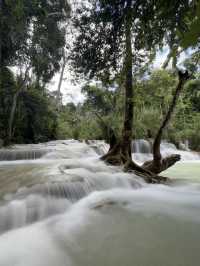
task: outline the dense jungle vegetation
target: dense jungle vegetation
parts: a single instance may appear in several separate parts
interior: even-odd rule
[[[157,22],[161,21],[161,17],[151,16],[152,1],[148,1],[141,9],[141,13],[132,13],[125,10],[131,1],[122,1],[124,6],[115,1],[92,1],[90,12],[83,7],[73,8],[64,0],[46,1],[4,0],[1,7],[1,53],[0,92],[0,134],[1,144],[20,143],[36,143],[50,140],[71,138],[78,139],[108,139],[107,131],[110,126],[119,138],[123,127],[125,100],[124,83],[126,79],[126,70],[122,67],[124,59],[120,59],[120,64],[116,65],[116,58],[123,58],[124,46],[120,44],[124,39],[124,24],[118,25],[115,16],[122,18],[127,15],[139,21],[140,30],[136,31],[133,21],[131,29],[136,36],[132,42],[133,50],[133,67],[134,105],[132,138],[154,138],[161,123],[169,108],[178,81],[177,68],[177,60],[184,49],[187,53],[186,58],[179,65],[183,69],[187,69],[191,75],[184,88],[178,100],[174,114],[164,133],[164,138],[176,144],[188,140],[191,149],[200,151],[200,72],[198,59],[200,55],[199,48],[199,6],[198,1],[184,1],[182,5],[175,1],[171,4],[171,10],[165,14],[166,4],[162,1],[155,7],[155,11],[167,15],[166,19],[171,18],[171,24],[164,29]],[[60,90],[53,92],[49,90],[49,83],[57,72],[64,75],[63,63],[73,66],[75,72],[81,72],[86,77],[88,72],[90,77],[82,88],[82,92],[85,96],[84,102],[75,105],[71,102],[63,104]],[[80,24],[88,33],[88,41],[92,45],[96,43],[96,48],[91,51],[95,54],[100,45],[109,54],[107,61],[98,59],[92,55],[92,59],[85,52],[91,50],[87,44],[85,49],[83,31],[79,34],[72,47],[70,47],[71,40],[66,33],[69,27],[79,30]],[[158,51],[164,47],[168,47],[169,53],[168,58],[163,58],[163,65],[158,69],[153,67],[153,59]],[[98,36],[94,40],[90,37],[94,24],[99,31]],[[114,25],[105,32],[99,27],[100,23]],[[140,43],[134,40],[145,36],[150,39]],[[105,48],[112,41],[111,49],[116,51],[116,55]],[[153,37],[146,33],[150,28],[144,29],[145,22],[151,29]],[[174,9],[177,10],[177,22],[172,21]],[[110,19],[110,14],[115,11],[119,13]],[[95,20],[93,14],[97,13],[99,20]],[[111,40],[104,40],[105,36],[110,36]],[[145,55],[138,54],[145,50]],[[97,63],[91,65],[92,60]],[[173,30],[176,24],[176,32]],[[71,54],[65,58],[65,54]],[[179,34],[175,36],[178,30]]]
[[[120,132],[123,119],[124,102],[123,98],[124,94],[123,90],[120,85],[118,79],[111,84],[105,84],[99,83],[91,85],[87,85],[82,88],[82,92],[86,95],[86,100],[81,104],[75,105],[72,103],[63,106],[58,119],[58,138],[93,139],[106,139],[107,133],[104,123],[115,129],[115,132]],[[169,105],[177,80],[176,74],[172,70],[152,69],[152,72],[146,77],[137,82],[136,86],[135,123],[134,138],[153,138],[157,131],[159,125]],[[179,142],[189,141],[191,149],[198,150],[200,149],[200,90],[200,81],[198,71],[196,78],[188,82],[179,100],[172,120],[165,132],[164,138],[178,146]],[[188,58],[185,63],[190,60]]]

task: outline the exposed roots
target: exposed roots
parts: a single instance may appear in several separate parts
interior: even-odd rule
[[[141,177],[148,183],[153,183],[157,184],[162,183],[170,183],[170,179],[169,178],[158,175],[148,170],[141,167],[131,160],[132,161],[127,162],[124,166],[124,171],[127,172],[131,172]]]
[[[121,147],[120,143],[116,143],[118,144],[115,144],[113,148],[109,149],[108,153],[101,157],[102,160],[109,164],[114,165],[120,165],[124,164],[122,162],[121,148]]]
[[[165,183],[170,181],[168,177],[158,176],[157,173],[152,171],[147,167],[146,168],[142,166],[142,167],[135,163],[132,159],[129,152],[124,153],[124,148],[123,150],[122,145],[119,141],[113,148],[108,151],[108,153],[101,157],[102,160],[109,164],[117,166],[122,166],[124,171],[127,172],[133,173],[141,177],[148,183]],[[163,166],[165,162],[165,166],[172,164],[173,159],[170,161],[169,159],[165,161],[163,162]],[[148,165],[148,166],[152,165],[152,161],[150,161]]]
[[[152,172],[156,174],[158,174],[163,171],[167,170],[169,167],[173,166],[176,162],[180,161],[181,157],[179,154],[174,154],[157,161],[154,160],[145,162],[142,166],[145,170]]]

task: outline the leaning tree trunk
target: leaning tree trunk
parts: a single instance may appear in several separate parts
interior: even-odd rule
[[[143,164],[143,168],[157,174],[165,170],[174,164],[181,159],[180,155],[176,154],[171,155],[163,159],[160,151],[160,147],[163,134],[163,133],[170,121],[173,113],[175,109],[179,96],[183,89],[185,82],[188,80],[189,76],[188,72],[183,73],[179,70],[179,81],[177,86],[171,103],[168,111],[158,131],[153,144],[153,159],[152,161],[148,161]]]

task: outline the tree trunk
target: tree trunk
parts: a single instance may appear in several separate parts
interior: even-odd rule
[[[133,124],[133,88],[132,79],[133,81],[132,74],[132,54],[131,31],[132,25],[131,4],[131,0],[127,1],[127,11],[125,21],[125,37],[126,41],[125,45],[125,57],[124,66],[126,74],[125,81],[125,108],[124,121],[121,139],[114,145],[110,149],[108,153],[102,157],[103,160],[109,163],[118,165],[122,165],[126,163],[131,160],[132,160],[131,155],[132,132]]]
[[[166,170],[166,169],[174,164],[181,159],[179,154],[174,154],[170,156],[163,159],[160,151],[160,147],[163,134],[164,131],[168,125],[171,119],[173,113],[175,109],[179,96],[183,89],[185,82],[188,80],[189,76],[187,71],[183,74],[180,70],[179,73],[179,81],[177,86],[171,103],[168,111],[158,131],[153,144],[153,161],[148,161],[143,164],[143,168],[150,171],[155,173],[159,173],[162,171]]]
[[[104,136],[106,141],[110,146],[109,151],[112,150],[117,143],[117,138],[114,131],[112,127],[105,122],[102,118],[101,115],[96,112],[95,113],[96,117],[98,118],[99,124],[102,130],[103,136]]]
[[[134,109],[133,100],[134,95],[133,92],[133,87],[132,66],[132,52],[131,31],[132,22],[131,11],[131,2],[130,0],[127,4],[127,16],[125,25],[126,29],[125,28],[126,44],[126,48],[125,69],[126,73],[125,84],[125,113],[123,129],[122,134],[122,154],[124,162],[131,159],[132,140],[133,124],[133,107]]]
[[[133,102],[134,94],[133,86],[132,65],[132,52],[131,31],[132,25],[131,4],[131,0],[127,2],[127,12],[125,24],[126,51],[125,58],[125,63],[124,67],[126,72],[125,83],[125,106],[124,121],[121,139],[116,142],[115,138],[115,144],[111,146],[107,154],[100,158],[109,164],[116,165],[123,165],[126,172],[133,172],[139,175],[145,179],[148,183],[157,182],[162,182],[168,180],[163,177],[158,177],[154,174],[136,164],[132,159],[132,144],[133,122],[134,100]]]
[[[57,100],[56,98],[57,104],[57,108],[60,109],[61,101],[61,88],[63,80],[64,72],[66,64],[65,52],[63,48],[63,62],[60,75],[58,86],[57,93],[57,98],[56,96]]]
[[[133,81],[132,70],[132,55],[131,30],[132,26],[131,7],[131,1],[127,1],[127,11],[125,27],[126,48],[125,65],[124,65],[126,73],[125,84],[125,114],[122,135],[121,139],[111,148],[109,149],[108,153],[104,155],[101,159],[110,164],[117,165],[123,165],[125,171],[134,173],[141,176],[144,180],[150,183],[156,183],[165,182],[169,179],[165,177],[158,176],[156,171],[151,170],[155,170],[147,167],[142,167],[136,164],[132,159],[132,145],[133,125],[134,103],[133,99],[134,99]],[[177,99],[181,89],[184,83],[182,78],[175,96],[171,107],[157,135],[154,147],[155,162],[160,161],[161,156],[160,151],[161,150],[156,147],[160,147],[160,143],[163,131],[170,119],[174,108],[176,104]],[[169,159],[167,163],[171,162]]]
[[[13,126],[14,118],[16,111],[18,97],[20,93],[20,91],[18,91],[14,94],[13,99],[10,115],[8,125],[8,139],[9,143],[11,142],[13,130]]]
[[[28,78],[28,74],[31,67],[29,66],[28,66],[25,72],[24,79],[22,80],[21,81],[19,85],[19,89],[17,91],[14,95],[13,98],[13,102],[11,108],[9,119],[8,126],[8,142],[11,143],[13,132],[13,127],[14,119],[16,111],[17,104],[18,98],[21,92],[23,91]]]

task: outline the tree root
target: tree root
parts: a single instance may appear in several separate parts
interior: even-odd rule
[[[128,149],[124,151],[124,147],[123,143],[120,141],[108,151],[109,152],[100,158],[106,163],[112,165],[118,166],[122,166],[125,173],[126,172],[133,173],[141,177],[148,183],[170,183],[170,179],[166,177],[158,175],[160,172],[164,171],[173,165],[182,158],[177,154],[172,155],[160,160],[154,160],[145,162],[142,166],[140,166],[132,160],[131,153]]]
[[[109,164],[114,165],[123,165],[123,162],[125,159],[122,154],[121,151],[121,144],[120,142],[116,144],[115,144],[113,148],[111,149],[109,149],[108,153],[101,157],[102,160]]]
[[[167,177],[161,176],[154,173],[148,170],[141,167],[131,160],[132,161],[127,162],[124,166],[124,171],[127,172],[131,172],[141,177],[148,183],[158,184],[163,183],[170,183],[170,179]]]
[[[167,170],[169,167],[173,166],[176,162],[180,161],[181,157],[179,154],[174,154],[159,160],[161,161],[156,161],[154,160],[145,162],[142,166],[145,170],[152,172],[156,174],[158,174],[163,171]]]
[[[145,182],[150,183],[158,184],[163,183],[169,183],[170,181],[170,179],[159,175],[159,176],[155,173],[152,172],[148,169],[146,169],[142,167],[137,164],[130,158],[125,158],[119,150],[120,148],[115,147],[115,150],[112,149],[112,150],[102,157],[100,158],[108,164],[118,166],[123,166],[124,173],[125,172],[134,173],[134,174],[139,176],[145,180]]]

